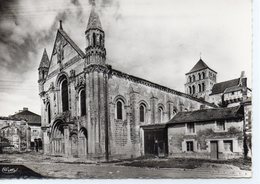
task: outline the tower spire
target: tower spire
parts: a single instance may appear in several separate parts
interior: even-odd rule
[[[62,20],[59,20],[60,24],[60,25],[59,29],[63,30],[62,24]]]
[[[92,7],[96,5],[95,0],[90,0],[89,2],[92,6]]]
[[[90,1],[92,2],[91,4],[92,6],[88,22],[87,26],[87,30],[92,29],[96,29],[103,30],[102,27],[100,19],[98,13],[96,11],[95,1],[94,0]]]
[[[90,0],[90,3],[92,6],[90,14],[88,21],[87,28],[85,32],[86,40],[87,44],[86,51],[86,63],[89,64],[105,64],[106,53],[105,44],[105,34],[102,28],[101,22],[98,13],[96,12],[95,1],[96,0]]]

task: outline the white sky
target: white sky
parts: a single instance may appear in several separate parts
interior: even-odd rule
[[[101,20],[106,36],[107,62],[114,68],[130,74],[135,75],[180,91],[184,92],[185,74],[198,62],[201,51],[203,60],[209,67],[218,72],[217,78],[218,82],[239,77],[243,69],[247,74],[249,87],[251,87],[251,12],[251,0],[131,0],[104,0],[97,2]],[[7,116],[25,107],[34,112],[40,114],[40,101],[37,84],[38,76],[37,70],[43,50],[46,46],[49,56],[51,52],[57,28],[59,18],[63,18],[63,28],[84,52],[85,48],[85,40],[84,35],[90,11],[90,6],[87,0],[72,1],[56,0],[47,0],[43,1],[37,0],[20,0],[13,4],[9,4],[10,9],[3,11],[1,16],[6,18],[0,19],[0,34],[6,34],[5,39],[0,39],[0,116]]]

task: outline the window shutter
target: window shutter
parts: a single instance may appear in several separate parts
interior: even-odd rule
[[[186,148],[186,141],[183,141],[182,144],[182,152],[186,152],[187,151]]]
[[[233,152],[239,152],[239,149],[238,140],[234,140],[232,141],[233,145]]]

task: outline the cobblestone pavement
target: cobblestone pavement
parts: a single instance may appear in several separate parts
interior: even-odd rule
[[[237,167],[229,165],[221,164],[204,163],[201,167],[194,169],[165,168],[146,168],[132,167],[120,166],[115,163],[98,163],[75,158],[53,157],[37,154],[14,154],[10,155],[0,155],[0,162],[3,163],[22,164],[45,177],[54,178],[97,178],[102,179],[107,178],[112,179],[135,178],[193,178],[230,178],[251,177],[251,171],[241,170]]]

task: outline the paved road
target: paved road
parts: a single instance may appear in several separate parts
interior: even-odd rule
[[[248,171],[244,171],[239,169],[235,167],[225,168],[225,170],[221,169],[221,167],[217,168],[210,168],[205,166],[195,169],[162,168],[158,169],[154,168],[148,168],[130,167],[120,166],[113,164],[103,164],[99,165],[95,164],[85,164],[51,163],[52,164],[44,163],[37,163],[39,164],[31,163],[26,163],[25,165],[35,171],[47,177],[62,178],[97,178],[102,179],[107,178],[112,179],[135,178],[197,178],[222,178],[227,177],[231,178],[250,177],[252,172]]]
[[[11,154],[1,155],[0,160],[0,164],[16,164],[23,165],[27,168],[43,177],[52,178],[97,178],[101,179],[106,178],[116,179],[131,178],[195,178],[227,178],[251,177],[251,171],[241,170],[237,167],[229,165],[221,164],[204,163],[201,167],[194,169],[165,168],[145,168],[133,167],[121,166],[116,163],[106,163],[98,164],[93,162],[82,160],[78,158],[53,157],[40,154],[34,154]]]

